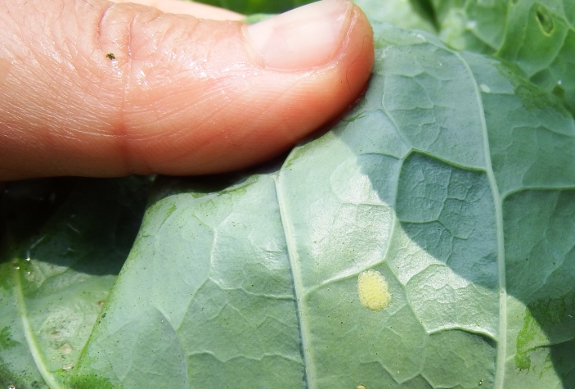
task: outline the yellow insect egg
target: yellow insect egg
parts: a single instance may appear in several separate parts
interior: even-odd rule
[[[361,273],[358,277],[358,290],[361,304],[366,307],[372,310],[380,310],[388,306],[389,302],[391,301],[391,297],[388,291],[388,285],[383,276],[378,271],[370,270]]]

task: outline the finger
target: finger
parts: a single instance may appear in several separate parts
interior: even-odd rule
[[[369,76],[373,61],[372,30],[364,14],[349,1],[328,0],[312,4],[253,26],[246,26],[239,22],[199,20],[189,16],[168,14],[152,8],[134,4],[114,4],[97,0],[14,0],[0,3],[0,106],[0,180],[56,175],[113,176],[156,173],[182,175],[222,172],[252,165],[282,152],[347,107],[361,91]]]
[[[224,20],[241,20],[245,18],[245,16],[235,12],[220,8],[200,3],[180,0],[114,0],[115,3],[125,3],[130,2],[153,7],[167,13],[182,14],[190,15],[201,19]]]

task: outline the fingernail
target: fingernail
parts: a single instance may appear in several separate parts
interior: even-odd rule
[[[260,54],[266,67],[283,70],[297,70],[309,68],[325,64],[332,60],[338,51],[347,32],[351,17],[352,3],[348,0],[323,0],[296,9],[264,21],[247,27],[247,34],[250,38],[255,48]]]

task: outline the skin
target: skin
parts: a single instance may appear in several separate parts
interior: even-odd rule
[[[0,181],[52,176],[78,176],[109,177],[139,174],[197,175],[229,171],[250,166],[279,154],[347,109],[363,91],[373,64],[373,41],[371,28],[364,14],[354,5],[344,38],[333,59],[324,64],[305,69],[284,71],[266,68],[247,37],[242,15],[209,6],[172,0],[146,0],[136,3],[113,3],[97,0],[13,0],[0,2],[0,100]]]

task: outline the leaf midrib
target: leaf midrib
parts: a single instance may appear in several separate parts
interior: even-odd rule
[[[39,372],[47,385],[52,389],[64,389],[54,376],[49,372],[43,357],[40,352],[32,327],[29,320],[24,297],[19,269],[15,268],[13,271],[14,285],[14,292],[15,302],[22,324],[23,330],[28,347],[34,361]]]
[[[294,234],[286,220],[287,215],[285,202],[279,179],[279,174],[274,176],[274,184],[280,217],[286,245],[286,249],[291,270],[294,288],[296,312],[301,342],[301,352],[304,369],[304,381],[306,389],[313,389],[315,373],[311,367],[309,352],[311,350],[309,342],[309,331],[304,313],[305,305],[301,303],[304,293],[304,289],[301,274],[301,269],[297,260],[296,247],[294,240]]]
[[[479,117],[483,134],[483,146],[486,169],[485,170],[492,193],[495,211],[495,215],[497,242],[497,254],[499,281],[499,328],[497,348],[497,356],[495,377],[494,384],[494,389],[504,389],[504,382],[506,355],[507,337],[507,305],[505,255],[504,246],[503,223],[502,201],[493,169],[490,152],[489,139],[484,109],[481,96],[477,82],[473,73],[467,62],[458,52],[453,51],[454,55],[460,60],[469,75],[473,81],[473,87],[479,110]]]

